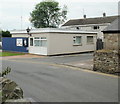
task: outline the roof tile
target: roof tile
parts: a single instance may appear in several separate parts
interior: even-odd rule
[[[83,25],[92,24],[96,24],[109,23],[113,22],[117,17],[118,16],[110,16],[108,17],[104,17],[90,18],[80,19],[76,19],[70,20],[63,25],[61,26],[66,26],[79,25]]]

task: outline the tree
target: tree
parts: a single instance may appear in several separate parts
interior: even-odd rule
[[[11,37],[13,35],[8,31],[2,31],[2,37]]]
[[[39,3],[35,6],[35,10],[32,11],[32,13],[30,13],[31,17],[31,20],[30,20],[34,27],[37,28],[47,28],[45,27],[55,28],[59,26],[61,24],[66,20],[67,10],[67,6],[65,6],[62,8],[59,7],[59,3],[53,0],[45,0]]]

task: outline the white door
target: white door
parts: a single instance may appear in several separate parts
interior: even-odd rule
[[[30,37],[29,40],[29,53],[34,54],[43,55],[47,55],[47,41],[46,37]]]

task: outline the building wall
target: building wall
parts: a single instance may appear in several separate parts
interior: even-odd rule
[[[118,45],[119,40],[118,42],[118,37],[120,34],[116,33],[105,33],[104,36],[104,48],[110,50],[118,50],[118,47],[120,51],[119,43]]]
[[[12,34],[12,37],[26,37],[26,38],[30,36],[27,34]]]
[[[83,52],[92,51],[96,50],[96,34],[67,34],[53,33],[55,34],[50,33],[49,38],[49,44],[48,51],[48,55],[61,54],[74,53]],[[82,45],[78,46],[74,46],[73,43],[73,37],[76,36],[82,36]],[[86,36],[94,36],[94,44],[87,44],[86,40]]]
[[[119,66],[119,63],[120,65],[119,60],[119,56],[118,52],[115,52],[111,50],[107,51],[108,50],[100,50],[95,52],[94,53],[94,59],[93,66],[93,70],[102,72],[107,73],[115,74],[113,73],[118,72],[119,72],[119,68],[118,70]]]
[[[46,37],[47,39],[47,46],[46,47],[34,46],[30,46],[30,43],[29,46],[29,53],[34,54],[43,55],[47,55],[48,53],[47,48],[48,50],[49,44],[49,33],[40,33],[38,34],[31,34],[33,35],[29,37],[29,42],[30,40],[30,38],[39,37]],[[34,42],[33,43],[34,45]]]
[[[79,27],[80,32],[81,31],[85,31],[98,32],[97,37],[98,38],[102,39],[104,42],[104,37],[103,39],[104,35],[103,37],[103,32],[100,31],[102,31],[109,25],[111,24],[108,23],[104,23],[106,24],[94,24],[88,25],[90,24],[86,25],[80,25],[68,26],[64,26],[61,28],[71,29],[75,29],[76,31],[76,27]],[[93,27],[95,26],[99,26],[99,29],[94,29]]]
[[[64,33],[34,33],[33,35],[32,33],[30,37],[29,35],[29,41],[30,39],[30,38],[39,37],[46,37],[47,39],[47,45],[46,47],[34,46],[30,46],[30,43],[28,48],[29,49],[29,53],[33,54],[44,55],[48,55],[63,54],[74,53],[83,52],[92,51],[96,50],[96,34],[80,34],[82,33],[77,34],[71,33],[72,34]],[[73,37],[75,36],[82,36],[82,45],[76,46],[73,45]],[[87,36],[94,36],[94,44],[87,44],[87,39],[86,41]],[[23,36],[24,38],[24,34],[22,34],[18,36]],[[19,35],[13,35],[15,37]]]
[[[2,50],[7,51],[20,52],[28,52],[28,48],[27,50],[28,46],[27,44],[25,47],[23,43],[23,46],[17,46],[16,43],[17,45],[16,40],[18,39],[22,39],[23,41],[26,40],[28,45],[28,38],[8,38],[4,37],[3,39],[2,37]]]

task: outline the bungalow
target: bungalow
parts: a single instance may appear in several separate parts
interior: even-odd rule
[[[15,39],[16,43],[14,43],[16,46],[18,48],[27,46],[27,40],[26,42],[25,38],[28,38],[28,47],[25,47],[28,49],[28,53],[42,55],[50,55],[65,54],[76,53],[92,51],[96,50],[96,43],[97,33],[95,32],[82,31],[76,30],[65,29],[49,28],[43,28],[39,29],[31,29],[28,36],[28,32],[27,34],[26,30],[18,31],[11,31],[12,37],[13,38]],[[6,45],[5,43],[4,45]]]

